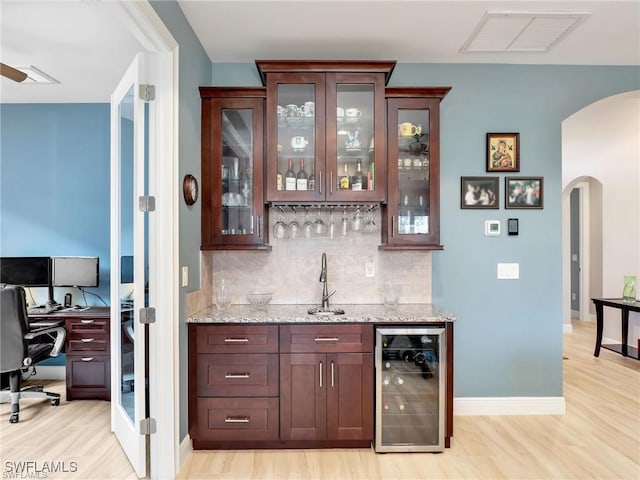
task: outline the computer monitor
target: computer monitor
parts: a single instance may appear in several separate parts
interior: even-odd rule
[[[59,256],[57,257],[52,257],[52,285],[56,287],[99,287],[99,257],[65,257]]]
[[[25,287],[48,287],[51,282],[51,262],[50,257],[2,257],[0,260],[0,283],[15,285],[19,285]]]

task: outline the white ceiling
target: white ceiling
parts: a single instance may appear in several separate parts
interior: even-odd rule
[[[503,0],[493,1],[467,0],[348,0],[340,1],[318,0],[177,0],[213,63],[252,62],[256,59],[346,59],[395,60],[401,63],[487,63],[601,65],[640,65],[640,0],[582,1]],[[0,101],[8,103],[106,102],[119,79],[141,46],[129,30],[122,7],[117,2],[104,0],[58,0],[44,1],[0,0],[0,61],[15,66],[33,65],[59,81],[57,85],[36,85],[18,84],[2,77],[0,81]],[[589,15],[546,53],[461,53],[460,50],[487,13],[494,11],[527,12],[583,12]]]

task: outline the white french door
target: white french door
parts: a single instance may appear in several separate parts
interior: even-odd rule
[[[148,303],[150,285],[148,264],[149,226],[148,211],[143,207],[144,203],[141,199],[147,198],[149,185],[148,105],[141,97],[140,85],[149,84],[145,54],[138,54],[121,80],[111,98],[111,325],[111,419],[112,429],[129,459],[137,475],[141,477],[147,476],[147,437],[144,433],[149,412],[147,397],[148,385],[147,326],[140,322],[140,316],[145,314]]]

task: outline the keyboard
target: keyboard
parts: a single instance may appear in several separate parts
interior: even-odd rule
[[[48,306],[44,306],[28,307],[27,312],[30,315],[50,314],[62,309],[62,305]]]

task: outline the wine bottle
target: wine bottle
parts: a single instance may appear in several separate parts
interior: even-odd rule
[[[355,175],[353,176],[353,180],[351,186],[351,190],[360,191],[364,189],[365,179],[362,169],[361,160],[357,160],[357,166]]]
[[[288,168],[285,174],[285,190],[290,191],[296,190],[296,181],[297,183],[296,175],[293,168],[293,159],[289,157],[288,164]]]
[[[350,179],[348,173],[348,166],[346,162],[344,165],[344,174],[340,179],[340,189],[344,190],[348,190],[350,186]]]
[[[276,185],[276,189],[279,191],[283,190],[283,176],[281,172],[279,170],[277,173]]]
[[[315,179],[315,161],[312,165],[312,169],[307,182],[307,189],[313,191],[316,189],[315,184],[316,180]]]
[[[307,190],[308,186],[308,176],[305,169],[305,163],[304,159],[300,159],[299,164],[299,170],[296,177],[296,190]]]

